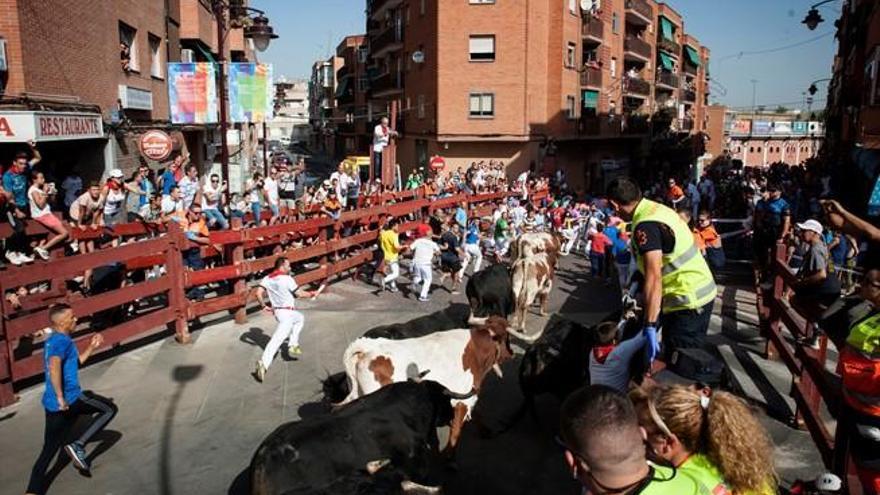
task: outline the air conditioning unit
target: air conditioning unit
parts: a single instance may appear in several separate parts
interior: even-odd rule
[[[186,63],[193,63],[194,61],[194,51],[190,49],[182,49],[181,52],[181,62]]]

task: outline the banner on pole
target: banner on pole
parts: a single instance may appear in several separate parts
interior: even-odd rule
[[[168,78],[169,104],[172,124],[212,124],[218,122],[218,102],[215,72],[216,65],[212,63],[169,63],[167,72]]]
[[[272,120],[274,107],[274,94],[272,81],[273,71],[272,65],[268,64],[242,63],[228,63],[229,111],[230,120],[237,123],[242,122],[255,123]]]

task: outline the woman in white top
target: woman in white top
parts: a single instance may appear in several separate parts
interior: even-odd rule
[[[126,221],[125,209],[126,191],[136,194],[142,193],[139,188],[124,183],[124,175],[120,169],[115,169],[110,172],[110,176],[105,185],[102,194],[104,198],[103,215],[103,223],[107,226],[111,226],[122,223]]]
[[[54,187],[47,188],[44,175],[40,172],[34,172],[32,176],[33,185],[28,189],[28,196],[31,214],[31,217],[48,229],[51,233],[55,235],[50,238],[42,240],[39,245],[33,249],[39,256],[45,260],[49,259],[49,250],[65,240],[69,234],[59,218],[52,214],[49,204],[49,195],[55,193]]]

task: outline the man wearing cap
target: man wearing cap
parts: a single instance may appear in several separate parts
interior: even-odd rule
[[[668,359],[677,348],[701,348],[707,332],[713,304],[717,291],[713,276],[706,262],[695,245],[693,234],[687,224],[668,206],[643,198],[640,188],[628,178],[617,178],[608,185],[607,198],[623,220],[631,222],[633,245],[639,270],[644,276],[644,334],[649,343],[647,348],[649,361],[653,361],[659,353],[658,331],[662,326],[664,349]]]
[[[823,238],[823,226],[816,220],[810,219],[802,223],[796,224],[800,240],[805,244],[806,250],[802,264],[797,274],[798,280],[793,287],[795,294],[793,301],[801,310],[816,311],[817,315],[840,297],[840,282],[833,272],[833,264],[829,262],[829,254]]]

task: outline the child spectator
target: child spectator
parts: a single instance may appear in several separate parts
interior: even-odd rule
[[[620,329],[617,323],[611,322],[603,322],[598,325],[596,329],[598,340],[598,345],[594,346],[589,356],[589,373],[591,385],[605,385],[625,394],[628,389],[630,379],[629,368],[632,358],[644,348],[646,340],[641,332],[626,341],[620,342]]]
[[[698,246],[702,246],[702,251],[710,267],[715,271],[722,269],[726,261],[722,245],[722,241],[721,237],[716,230],[712,222],[709,212],[703,211],[699,213],[697,224],[694,231],[698,240]]]

